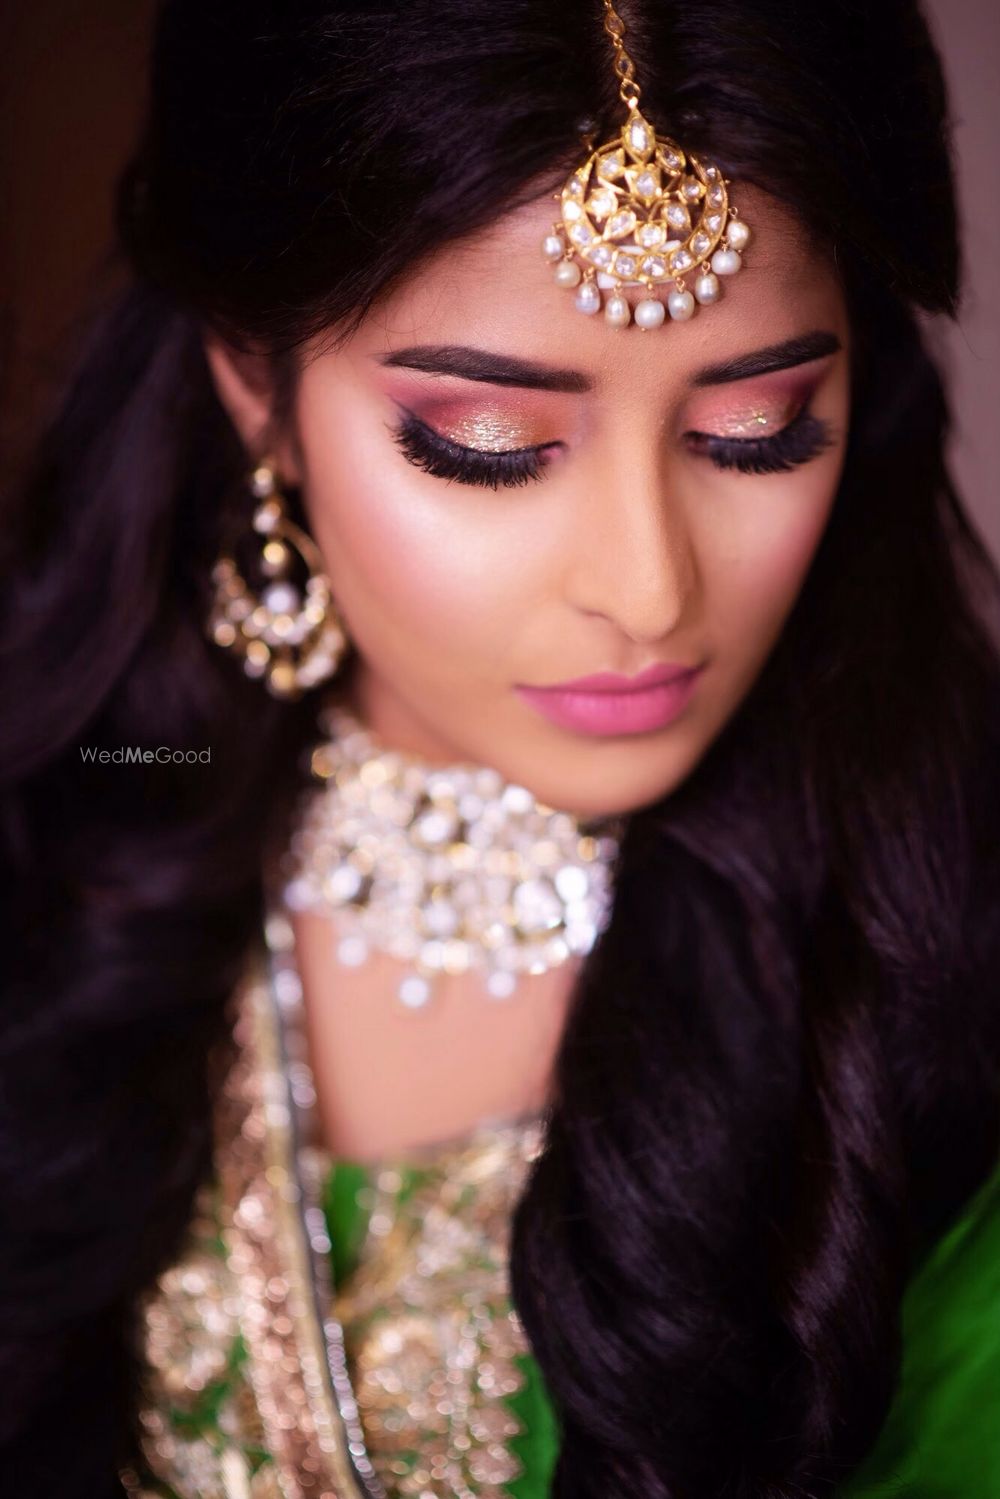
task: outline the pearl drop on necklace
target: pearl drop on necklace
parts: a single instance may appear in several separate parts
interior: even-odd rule
[[[327,737],[313,752],[311,768],[321,787],[309,789],[289,851],[285,903],[290,910],[314,910],[335,918],[338,962],[350,968],[364,964],[373,951],[385,952],[409,965],[397,989],[401,1006],[418,1011],[430,1001],[436,976],[479,971],[487,995],[499,1000],[512,994],[523,976],[544,973],[590,951],[611,911],[613,869],[623,825],[623,818],[580,819],[540,803],[527,788],[508,782],[491,767],[464,764],[432,767],[415,756],[387,749],[341,704],[325,708],[319,721]]]

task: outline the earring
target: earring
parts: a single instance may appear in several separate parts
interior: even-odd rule
[[[289,519],[272,464],[263,460],[251,473],[248,486],[258,502],[251,525],[262,544],[257,566],[267,582],[258,596],[251,590],[232,555],[223,555],[213,567],[214,598],[207,628],[211,638],[222,647],[239,653],[247,676],[262,679],[273,696],[292,700],[331,677],[341,664],[349,645],[344,624],[335,609],[330,582],[313,539]],[[292,580],[296,555],[306,575],[302,590]]]

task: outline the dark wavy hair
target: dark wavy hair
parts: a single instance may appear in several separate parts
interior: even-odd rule
[[[563,1499],[800,1499],[830,1495],[873,1445],[899,1378],[901,1292],[915,1263],[997,1162],[1000,1088],[1000,665],[992,628],[1000,581],[957,496],[944,461],[949,413],[919,314],[955,312],[960,278],[946,100],[938,58],[914,1],[786,0],[622,0],[651,116],[786,204],[834,255],[853,319],[855,384],[848,458],[829,526],[791,617],[753,690],[684,785],[629,820],[611,924],[583,970],[557,1059],[547,1142],[515,1214],[513,1291],[564,1433],[553,1491]],[[272,701],[204,637],[209,570],[243,494],[244,453],[214,393],[202,349],[206,326],[287,366],[311,333],[356,322],[420,258],[559,180],[590,121],[610,131],[620,116],[598,0],[166,0],[155,33],[149,123],[119,191],[119,230],[133,277],[95,322],[5,528],[0,846],[7,887],[0,1050],[0,1445],[5,1494],[104,1499],[134,1448],[138,1294],[178,1251],[196,1187],[211,1169],[210,1107],[228,1059],[228,999],[259,928],[263,871],[281,844],[315,707]],[[158,766],[110,776],[81,759],[80,745],[212,745],[211,767]]]

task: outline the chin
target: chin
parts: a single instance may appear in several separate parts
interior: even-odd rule
[[[634,777],[618,779],[612,776],[580,778],[565,775],[554,777],[550,768],[545,774],[519,778],[533,793],[539,801],[557,810],[564,811],[582,819],[610,817],[631,813],[654,803],[672,791],[684,779],[682,774],[668,780],[661,774],[654,779],[642,780]]]
[[[544,742],[550,731],[545,731],[542,743],[536,735],[505,738],[504,747],[511,753],[495,757],[496,768],[510,780],[526,786],[541,803],[581,818],[618,816],[645,808],[674,792],[686,779],[705,747],[704,736],[690,723],[676,723],[657,733],[615,737],[559,736],[563,743]]]

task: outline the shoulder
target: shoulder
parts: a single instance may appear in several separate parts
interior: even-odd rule
[[[140,1380],[136,1396],[141,1458],[137,1471],[123,1469],[119,1476],[131,1499],[283,1499],[277,1466],[268,1445],[252,1378],[252,1363],[245,1340],[243,1295],[227,1238],[226,1167],[246,1122],[249,1105],[244,1097],[247,1062],[242,1041],[253,991],[260,979],[260,956],[255,952],[233,997],[233,1021],[236,1052],[216,1104],[213,1173],[198,1191],[179,1255],[139,1300],[137,1322]]]
[[[1000,1387],[1000,1167],[978,1189],[949,1228],[928,1251],[907,1286],[902,1305],[902,1368],[894,1401],[876,1445],[850,1485],[841,1491],[843,1499],[890,1499],[915,1493],[961,1495],[963,1499],[993,1499],[1000,1491],[1000,1443],[996,1427],[996,1395]]]
[[[230,1267],[222,1232],[221,1190],[215,1178],[202,1187],[180,1257],[161,1276],[140,1304],[140,1336],[145,1368],[140,1392],[139,1417],[145,1471],[128,1477],[125,1484],[134,1496],[167,1496],[171,1499],[282,1499],[277,1474],[269,1453],[250,1379],[250,1366],[240,1326],[239,1290]]]

